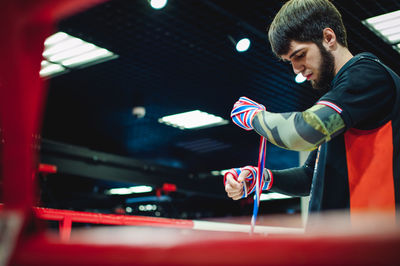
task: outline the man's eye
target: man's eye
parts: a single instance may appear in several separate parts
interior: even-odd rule
[[[297,58],[301,58],[305,56],[305,53],[301,53],[297,55]]]

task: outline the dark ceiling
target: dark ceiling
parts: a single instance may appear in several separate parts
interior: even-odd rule
[[[231,120],[229,115],[233,104],[241,96],[246,96],[265,105],[269,111],[276,112],[303,110],[313,104],[319,97],[307,83],[297,84],[290,66],[279,61],[272,55],[267,38],[267,27],[284,1],[274,0],[267,1],[251,0],[242,1],[222,0],[169,0],[166,7],[160,10],[153,10],[146,0],[112,0],[60,22],[57,31],[63,31],[119,54],[119,58],[51,78],[43,129],[43,138],[145,161],[198,173],[206,173],[212,170],[223,169],[257,163],[259,137],[253,132],[244,131],[232,123],[217,127],[195,130],[182,130],[161,124],[157,120],[166,115],[198,109]],[[354,54],[365,51],[373,53],[400,74],[400,55],[361,24],[362,19],[400,9],[400,0],[359,0],[355,1],[335,0],[335,4],[341,12],[348,31],[349,47]],[[283,168],[298,165],[297,153],[279,149],[269,145],[266,165],[271,168]],[[234,37],[245,33],[252,41],[250,49],[243,53],[237,53],[227,35]],[[146,116],[140,119],[132,115],[133,106],[145,106]]]

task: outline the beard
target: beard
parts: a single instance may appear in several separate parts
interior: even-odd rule
[[[334,58],[331,52],[327,51],[323,45],[321,44],[317,44],[318,47],[320,52],[321,58],[321,63],[318,70],[319,70],[319,75],[318,79],[310,81],[313,88],[319,90],[323,92],[325,92],[329,91],[331,87],[331,83],[335,75],[334,69],[335,65]]]

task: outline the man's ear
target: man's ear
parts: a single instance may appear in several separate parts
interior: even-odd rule
[[[323,31],[323,45],[328,49],[333,49],[335,48],[337,43],[336,42],[336,35],[334,31],[330,28],[325,28]]]

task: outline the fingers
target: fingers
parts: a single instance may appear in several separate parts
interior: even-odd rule
[[[247,177],[251,174],[250,170],[244,169],[240,174],[238,178],[238,182],[242,183],[243,182],[245,181],[246,177]]]
[[[226,181],[225,190],[226,191],[228,196],[234,200],[237,200],[242,198],[244,193],[244,189],[243,187],[245,184],[244,180],[250,173],[250,171],[246,170],[245,170],[239,175],[238,180],[235,180],[234,176],[232,174],[228,173],[226,177]]]
[[[237,200],[242,198],[244,192],[243,191],[243,187],[240,189],[239,190],[231,187],[230,184],[227,184],[225,188],[226,191],[228,196],[234,200]]]
[[[231,173],[227,173],[226,180],[226,184],[229,184],[233,189],[237,189],[242,188],[242,184],[236,180],[232,174]]]
[[[228,173],[226,177],[226,181],[225,190],[230,198],[236,200],[241,198],[243,194],[243,183],[238,182],[234,177],[232,174]]]

